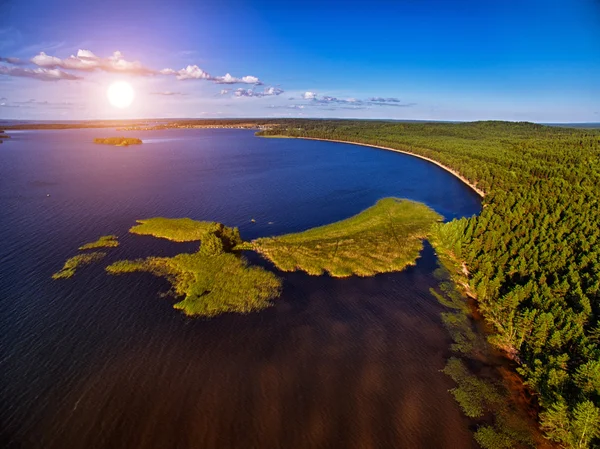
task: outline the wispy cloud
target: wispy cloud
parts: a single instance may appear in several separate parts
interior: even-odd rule
[[[41,51],[29,60],[24,60],[12,57],[0,57],[0,62],[16,66],[34,65],[41,69],[24,69],[20,71],[5,67],[1,69],[0,74],[35,78],[43,80],[58,79],[82,79],[62,70],[88,72],[100,71],[144,76],[149,75],[157,75],[174,76],[178,81],[191,80],[202,80],[211,81],[217,84],[247,84],[256,86],[264,84],[258,77],[250,75],[236,77],[228,73],[222,76],[213,76],[197,65],[190,65],[179,70],[175,70],[171,68],[165,68],[161,70],[154,70],[145,66],[141,62],[127,60],[120,51],[115,51],[112,55],[105,58],[98,56],[89,50],[79,49],[76,54],[65,58],[61,58]],[[263,93],[262,95],[272,95],[276,93]]]
[[[136,75],[148,75],[155,74],[156,72],[143,66],[139,61],[128,61],[120,51],[115,51],[112,55],[107,58],[101,58],[97,56],[89,50],[79,49],[76,55],[72,55],[64,59],[48,55],[44,52],[41,52],[32,58],[31,62],[39,67],[50,68],[59,68],[78,71],[89,71],[100,70],[110,72],[126,73]]]
[[[235,77],[228,73],[223,76],[213,76],[196,65],[188,65],[188,66],[177,71],[171,68],[165,68],[159,71],[160,74],[165,75],[175,75],[177,79],[181,81],[186,80],[205,80],[212,81],[218,84],[245,84],[260,85],[264,84],[257,77],[248,75],[241,77]]]
[[[47,41],[27,46],[20,49],[18,54],[29,54],[40,51],[54,51],[59,49],[65,46],[65,41]]]
[[[53,109],[80,109],[84,106],[80,104],[76,104],[67,101],[57,102],[50,101],[44,100],[30,99],[25,101],[3,102],[2,106],[17,108],[40,108],[38,107]]]
[[[151,95],[164,96],[182,96],[187,95],[186,93],[169,91],[165,91],[161,92],[152,92]]]
[[[35,69],[16,67],[0,66],[0,75],[37,79],[43,81],[77,80],[83,79],[82,78],[72,74],[56,69],[49,69],[39,68]]]
[[[28,61],[24,61],[18,58],[12,57],[1,57],[0,55],[0,62],[9,63],[7,64],[16,65],[26,65]]]
[[[400,99],[391,97],[372,97],[365,100],[362,100],[354,98],[341,98],[325,95],[319,95],[315,92],[307,91],[302,96],[302,98],[309,101],[308,105],[322,108],[327,106],[326,110],[345,109],[365,109],[376,106],[407,107],[415,106],[415,103],[402,103]]]
[[[401,103],[401,100],[397,98],[391,97],[386,97],[388,98],[382,97],[372,97],[367,101],[382,103]]]
[[[271,109],[288,109],[303,110],[305,107],[305,105],[291,104],[293,105],[272,105],[274,104],[267,106]]]
[[[249,89],[239,88],[234,91],[234,96],[239,97],[257,97],[278,96],[285,91],[281,89],[276,87],[269,87],[261,91],[257,91],[254,89]]]
[[[19,43],[22,39],[21,33],[16,29],[12,27],[8,27],[4,28],[0,28],[0,49],[8,48],[13,47]]]
[[[185,57],[190,56],[197,54],[197,51],[195,50],[181,50],[176,53],[180,56],[181,56]]]

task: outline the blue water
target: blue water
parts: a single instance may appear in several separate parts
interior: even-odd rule
[[[168,283],[145,273],[116,278],[104,274],[103,266],[113,260],[194,250],[194,244],[178,244],[126,233],[136,219],[159,216],[213,220],[239,227],[244,239],[298,231],[346,218],[374,204],[381,197],[396,196],[424,202],[448,219],[476,214],[480,209],[479,198],[456,178],[432,164],[410,156],[353,145],[291,139],[262,139],[245,130],[173,130],[117,133],[143,138],[142,146],[115,147],[92,144],[92,138],[115,135],[114,129],[17,132],[0,149],[0,446],[19,448],[255,448],[470,447],[474,444],[465,419],[447,391],[453,384],[440,371],[448,354],[449,339],[439,319],[441,308],[429,293],[437,261],[427,245],[417,266],[400,273],[340,280],[297,273],[283,274],[284,293],[271,309],[248,315],[226,315],[210,320],[188,319],[172,308]],[[107,233],[119,235],[121,243],[102,264],[83,269],[72,280],[54,281],[49,278],[80,245]],[[256,256],[250,261],[272,268]]]

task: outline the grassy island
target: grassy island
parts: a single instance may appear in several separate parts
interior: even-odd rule
[[[117,236],[113,235],[107,235],[105,236],[101,236],[98,240],[82,245],[78,250],[84,250],[100,248],[108,248],[116,247],[120,244],[117,239]]]
[[[252,242],[253,249],[272,261],[278,268],[284,271],[302,270],[312,275],[320,275],[326,272],[335,277],[362,276],[370,276],[385,272],[400,271],[409,265],[414,264],[422,247],[422,239],[427,237],[434,223],[441,220],[441,216],[423,204],[394,198],[386,198],[378,201],[375,205],[348,219],[302,232],[275,237],[257,239]]]
[[[132,227],[129,232],[140,235],[150,235],[159,238],[167,239],[172,241],[179,242],[200,241],[211,230],[223,229],[226,227],[219,223],[204,221],[198,221],[187,218],[172,218],[156,217],[154,218],[137,220],[138,224]],[[239,234],[236,228],[231,228],[231,232]]]
[[[52,279],[63,279],[72,277],[75,273],[77,269],[81,267],[103,259],[107,254],[103,252],[90,252],[92,253],[80,254],[72,257],[66,261],[62,269],[52,275]]]
[[[172,285],[175,294],[184,298],[173,306],[191,316],[213,316],[227,312],[246,313],[268,307],[272,299],[277,297],[281,288],[281,283],[275,275],[259,267],[251,267],[238,255],[229,253],[209,254],[200,251],[192,254],[182,254],[169,258],[152,257],[134,261],[120,261],[108,266],[107,271],[111,274],[122,274],[143,271],[167,278]]]
[[[240,255],[233,252],[234,248],[242,243],[238,229],[227,227],[220,223],[195,221],[190,219],[170,219],[160,217],[138,221],[139,224],[130,229],[132,233],[163,238],[178,242],[193,241],[200,241],[200,249],[195,253],[186,253],[171,257],[153,257],[132,261],[119,261],[107,267],[109,274],[122,274],[143,271],[168,278],[173,287],[174,293],[185,298],[173,306],[191,316],[212,316],[227,312],[245,313],[267,307],[272,299],[278,296],[282,285],[275,275],[259,267],[250,267]]]
[[[107,138],[95,138],[93,143],[99,144],[103,144],[117,146],[125,146],[141,144],[143,143],[141,139],[137,138],[119,137],[111,137]]]

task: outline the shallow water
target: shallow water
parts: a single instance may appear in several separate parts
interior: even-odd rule
[[[476,214],[481,207],[477,195],[450,174],[431,164],[410,156],[346,144],[288,139],[260,139],[243,130],[175,130],[117,133],[145,139],[143,146],[114,147],[91,144],[94,137],[116,135],[112,130],[22,131],[0,147],[0,447],[43,448],[457,448],[474,446],[468,423],[447,390],[454,385],[440,371],[448,354],[449,338],[440,321],[441,307],[429,293],[436,263],[432,249],[426,246],[416,266],[399,273],[341,280],[298,273],[283,274],[284,292],[271,309],[248,315],[225,315],[212,320],[190,319],[172,308],[173,298],[159,296],[170,288],[165,281],[144,273],[114,278],[103,273],[104,263],[81,270],[72,280],[52,281],[50,277],[83,244],[109,232],[119,235],[122,245],[110,251],[106,263],[120,258],[170,254],[194,248],[195,244],[178,244],[126,233],[136,219],[160,215],[220,221],[239,228],[245,239],[303,230],[349,217],[388,195],[422,201],[449,219]],[[270,266],[255,255],[252,262]]]

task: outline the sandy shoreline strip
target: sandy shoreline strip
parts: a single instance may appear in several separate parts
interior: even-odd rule
[[[300,137],[293,137],[300,139],[324,141],[358,145],[391,151],[410,155],[425,160],[438,166],[456,177],[478,194],[481,198],[485,197],[485,192],[478,188],[466,178],[456,171],[444,165],[437,161],[430,158],[406,151],[393,148],[369,144],[349,141],[337,140],[320,138]],[[276,135],[271,137],[277,137]],[[287,137],[286,135],[281,137]]]

